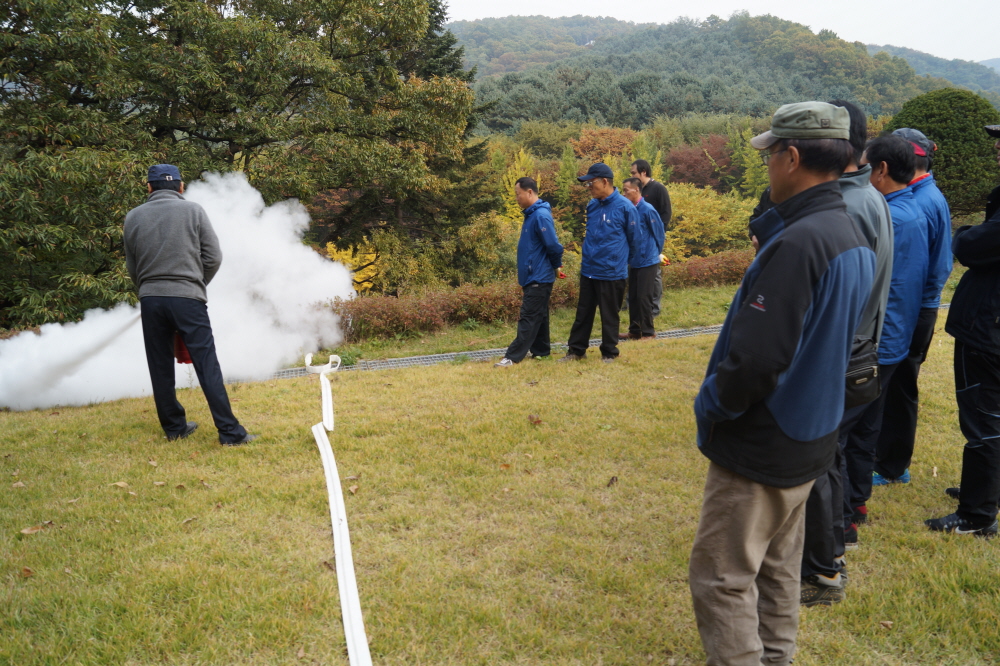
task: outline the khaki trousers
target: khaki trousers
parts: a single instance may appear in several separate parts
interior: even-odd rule
[[[800,600],[800,572],[804,534],[805,506],[813,481],[791,488],[777,488],[760,484],[711,462],[707,477],[700,519],[689,566],[689,581],[697,624],[709,666],[756,666],[761,663],[787,665],[794,655]]]

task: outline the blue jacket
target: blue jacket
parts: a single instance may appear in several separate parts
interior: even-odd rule
[[[540,199],[523,211],[524,217],[517,250],[518,282],[523,287],[533,283],[554,283],[556,269],[562,265],[563,246],[559,242],[555,232],[550,204]]]
[[[637,227],[639,217],[635,206],[615,188],[612,194],[602,200],[594,198],[588,203],[586,217],[586,233],[582,250],[581,275],[592,279],[603,280],[616,280],[627,279],[629,260],[639,252]]]
[[[879,364],[886,365],[897,363],[906,358],[923,300],[928,271],[928,247],[926,218],[915,198],[912,188],[908,187],[885,196],[890,210],[894,237],[892,274],[883,327],[878,349]]]
[[[631,268],[643,268],[661,263],[659,257],[662,252],[665,234],[664,225],[656,209],[641,197],[636,207],[638,215],[637,231],[639,236],[638,243],[639,248],[636,254],[630,257],[629,264]]]
[[[782,202],[751,222],[751,229],[761,245],[736,294],[718,338],[694,406],[700,451],[715,463],[759,483],[776,487],[793,487],[817,478],[832,465],[844,408],[845,376],[854,334],[871,293],[876,256],[848,214],[837,181],[817,185]]]
[[[922,308],[938,308],[940,304],[940,294],[953,268],[951,245],[951,216],[947,201],[937,186],[933,174],[929,174],[909,187],[913,190],[915,200],[926,216],[929,251],[928,273],[923,293]]]

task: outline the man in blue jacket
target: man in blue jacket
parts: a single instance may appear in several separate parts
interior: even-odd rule
[[[750,141],[768,167],[773,207],[750,224],[760,247],[735,296],[714,349],[695,406],[699,450],[710,460],[699,524],[691,555],[689,579],[698,628],[709,663],[733,666],[789,663],[794,655],[798,621],[805,504],[814,480],[828,469],[834,460],[845,397],[845,375],[854,335],[871,292],[876,256],[848,214],[837,181],[851,158],[848,110],[821,102],[784,105],[773,116],[770,130]]]
[[[619,354],[619,311],[625,290],[629,259],[638,252],[637,213],[634,205],[622,196],[613,185],[614,172],[604,163],[594,163],[585,175],[577,179],[590,189],[592,198],[587,207],[585,240],[583,244],[580,274],[580,291],[575,321],[572,326],[568,342],[568,353],[559,361],[577,361],[585,358],[597,308],[601,309],[602,341],[600,348],[603,362],[613,362]]]
[[[871,184],[886,198],[892,219],[894,256],[888,299],[878,351],[878,372],[881,390],[879,397],[864,407],[864,412],[847,436],[844,449],[849,485],[844,490],[854,514],[867,515],[867,500],[871,497],[872,479],[875,462],[876,445],[882,425],[882,415],[888,386],[898,365],[907,357],[923,300],[928,270],[928,249],[926,216],[916,201],[912,188],[908,187],[915,170],[914,155],[911,144],[897,136],[885,136],[871,141],[865,152],[864,163],[871,165]]]
[[[518,270],[518,281],[523,290],[523,294],[516,337],[510,345],[504,357],[495,367],[509,367],[521,361],[530,352],[534,358],[544,358],[550,356],[549,302],[557,271],[562,264],[563,248],[556,235],[550,205],[538,197],[537,181],[529,177],[522,177],[516,181],[514,186],[517,203],[522,209],[524,216],[517,252]]]
[[[990,538],[998,533],[997,511],[1000,499],[1000,358],[1000,267],[1000,186],[988,197],[985,222],[979,225],[964,225],[956,231],[952,245],[953,254],[968,270],[962,277],[951,302],[945,330],[955,338],[954,369],[960,428],[967,441],[964,447],[960,488],[947,488],[946,493],[960,502],[956,511],[944,517],[924,521],[931,530]],[[1000,124],[984,128],[996,141],[997,159],[1000,164]]]
[[[628,299],[630,324],[627,336],[632,339],[646,339],[655,338],[655,329],[653,324],[656,295],[656,284],[658,280],[660,261],[665,235],[663,222],[655,208],[642,197],[642,184],[640,178],[627,178],[622,182],[622,195],[635,205],[639,217],[637,227],[639,250],[629,261],[628,278]]]
[[[927,224],[929,260],[921,307],[907,357],[898,366],[887,388],[882,427],[877,444],[874,486],[910,482],[909,467],[914,447],[918,413],[918,374],[930,347],[938,314],[941,291],[951,272],[953,265],[951,246],[951,216],[947,201],[936,185],[934,177],[930,172],[936,145],[917,129],[901,128],[892,133],[911,143],[915,154],[916,172],[909,186],[918,205],[924,213]]]

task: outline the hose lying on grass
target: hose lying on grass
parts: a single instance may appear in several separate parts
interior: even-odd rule
[[[344,500],[335,458],[327,434],[334,429],[334,417],[332,391],[328,373],[336,371],[340,367],[341,359],[334,355],[325,366],[311,366],[312,354],[305,356],[305,364],[308,371],[320,375],[323,420],[311,428],[320,452],[326,478],[333,530],[336,569],[348,655],[351,666],[371,666],[372,662],[363,620],[353,561]]]

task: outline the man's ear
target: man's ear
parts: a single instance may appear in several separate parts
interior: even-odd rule
[[[789,146],[786,150],[789,162],[789,172],[796,170],[801,167],[801,156],[796,146]]]
[[[151,194],[153,191],[151,184],[147,182],[147,193]]]
[[[185,190],[185,183],[182,181],[180,184],[179,194],[183,194]]]

